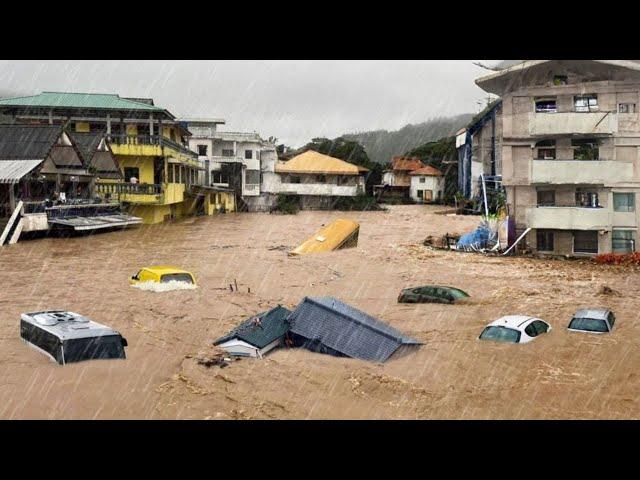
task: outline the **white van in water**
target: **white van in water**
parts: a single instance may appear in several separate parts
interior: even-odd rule
[[[116,331],[76,313],[58,310],[21,314],[20,333],[22,340],[61,365],[68,363],[94,359],[126,359],[124,348],[128,342]]]

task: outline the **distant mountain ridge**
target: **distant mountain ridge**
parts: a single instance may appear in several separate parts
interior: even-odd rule
[[[365,149],[370,159],[378,163],[388,163],[393,156],[402,155],[411,150],[426,143],[454,135],[456,131],[463,127],[475,116],[470,113],[449,117],[441,117],[417,124],[409,124],[395,131],[380,130],[346,134],[342,136],[346,139],[358,141]]]

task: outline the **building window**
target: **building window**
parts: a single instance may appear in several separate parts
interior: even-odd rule
[[[555,75],[553,78],[553,84],[556,85],[567,85],[568,83],[568,77],[565,75]]]
[[[253,151],[251,150],[245,150],[245,159],[252,159],[253,157]]]
[[[598,111],[598,102],[597,95],[586,95],[582,96],[574,96],[574,106],[576,112],[593,112]]]
[[[136,180],[140,181],[139,172],[139,168],[135,167],[126,167],[125,166],[124,171],[125,182],[130,182],[130,181],[133,176]]]
[[[551,160],[556,158],[556,145],[555,140],[544,140],[537,142],[535,146],[537,150],[536,159],[541,160]]]
[[[598,231],[574,231],[574,253],[598,253]]]
[[[356,185],[355,179],[353,177],[347,176],[338,176],[337,180],[337,184],[340,186],[350,185],[351,186]]]
[[[543,191],[537,191],[537,206],[555,206],[555,191],[551,190],[545,190]]]
[[[575,194],[576,202],[576,206],[588,208],[600,208],[598,193],[597,192],[580,189],[577,189]]]
[[[420,183],[425,183],[426,181],[425,177],[420,177],[419,180]]]
[[[624,230],[614,229],[612,233],[612,251],[615,253],[631,253],[635,251],[635,242],[636,232],[633,230]]]
[[[546,98],[544,99],[535,99],[535,111],[538,113],[557,113],[557,102],[555,98]]]
[[[207,156],[207,145],[203,145],[199,144],[198,146],[197,144],[198,151],[198,155],[201,156]]]
[[[635,193],[621,193],[613,192],[613,199],[614,211],[621,212],[635,212]]]
[[[573,154],[574,160],[599,160],[599,147],[597,139],[572,139],[571,144],[573,148]]]
[[[537,250],[544,252],[554,252],[554,232],[550,230],[537,230],[536,233]]]
[[[234,150],[232,149],[222,149],[222,156],[225,157],[233,157],[234,155]]]
[[[228,184],[228,176],[225,172],[219,171],[212,171],[211,174],[211,182],[214,184]]]
[[[245,184],[252,184],[250,185],[260,184],[260,170],[246,170],[245,175]]]
[[[620,230],[614,229],[612,233],[612,251],[615,253],[631,253],[635,251],[635,231],[631,230]]]
[[[326,175],[316,175],[316,182],[319,183],[325,183],[327,182],[327,178]]]
[[[287,181],[284,183],[299,184],[301,183],[301,180],[299,176],[291,176],[291,175],[287,177]]]
[[[620,103],[618,106],[618,112],[621,113],[626,113],[631,114],[636,113],[636,104],[634,103]]]

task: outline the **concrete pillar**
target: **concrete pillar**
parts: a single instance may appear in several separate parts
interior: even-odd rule
[[[237,155],[237,143],[235,140],[233,143],[233,149],[234,157],[238,156]]]
[[[107,136],[111,134],[111,119],[110,114],[107,114],[106,119]]]
[[[53,124],[53,113],[51,108],[49,111],[49,124]]]
[[[150,113],[149,118],[149,128],[150,136],[153,136],[154,134],[153,121],[153,115],[154,114]]]

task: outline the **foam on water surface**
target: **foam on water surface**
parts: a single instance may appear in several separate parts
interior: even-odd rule
[[[192,290],[197,288],[196,285],[185,282],[177,281],[173,281],[162,283],[150,281],[146,282],[141,282],[130,286],[137,288],[141,290],[157,292],[164,292],[176,290]]]

